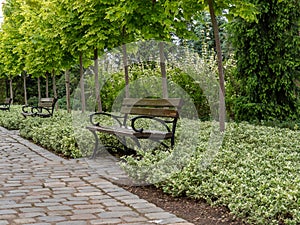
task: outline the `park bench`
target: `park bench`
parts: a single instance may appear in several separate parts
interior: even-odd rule
[[[120,115],[114,115],[110,113],[102,112],[96,112],[90,115],[90,119],[91,125],[85,127],[94,134],[95,140],[95,145],[92,157],[93,159],[98,151],[99,139],[97,132],[109,134],[117,136],[121,143],[125,149],[125,151],[130,149],[126,145],[125,137],[131,138],[138,147],[141,147],[139,140],[142,139],[146,139],[158,142],[167,148],[174,146],[175,138],[176,125],[179,118],[179,110],[181,109],[183,102],[180,98],[159,99],[141,98],[125,98],[122,103],[120,111]],[[155,130],[144,127],[141,127],[141,120],[151,121],[160,125],[164,130]],[[102,125],[96,120],[101,116],[107,116],[116,121],[116,125],[108,126]],[[167,140],[171,142],[168,146],[165,142]],[[111,148],[113,146],[103,146]]]
[[[21,113],[25,118],[28,116],[36,116],[44,118],[47,117],[51,117],[53,114],[55,105],[57,101],[57,98],[41,98],[37,106],[30,106],[26,105],[22,106],[22,113]]]
[[[5,102],[0,103],[0,110],[5,110],[10,111],[10,107],[12,100],[11,98],[7,98],[3,101]]]

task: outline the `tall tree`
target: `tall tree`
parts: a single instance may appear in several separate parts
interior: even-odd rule
[[[43,1],[43,11],[42,16],[43,20],[47,21],[46,26],[44,26],[43,33],[49,42],[46,46],[51,49],[54,49],[50,52],[56,55],[51,65],[56,63],[57,67],[53,66],[46,70],[51,72],[54,68],[56,72],[57,71],[65,70],[67,104],[67,108],[69,113],[71,111],[70,94],[70,79],[67,77],[71,68],[75,65],[81,63],[78,61],[80,52],[76,46],[83,43],[80,40],[82,30],[77,32],[80,21],[77,16],[72,9],[72,4],[68,5],[69,1],[49,1]],[[83,103],[84,104],[85,100],[84,98]]]
[[[14,29],[16,24],[18,24],[15,34],[17,34],[22,38],[19,38],[14,51],[18,55],[18,60],[6,62],[6,66],[13,66],[18,70],[17,72],[21,74],[34,74],[34,77],[44,76],[42,75],[49,72],[47,71],[55,65],[60,65],[57,63],[53,63],[57,57],[57,52],[53,53],[53,50],[51,51],[48,39],[43,35],[47,32],[43,33],[45,26],[45,20],[42,19],[42,6],[40,1],[30,1],[8,0],[9,4],[8,3],[7,15],[5,20],[4,27],[7,27],[6,32],[9,35]],[[17,18],[19,22],[12,24],[10,21],[10,15],[13,15],[13,20]],[[7,47],[7,40],[7,36],[4,43]],[[24,95],[26,94],[26,90],[24,90]],[[48,93],[46,89],[46,97]],[[27,97],[24,96],[26,102]]]
[[[65,70],[65,76],[66,92],[67,108],[68,113],[72,112],[71,111],[70,93],[70,72],[69,70]]]
[[[282,120],[298,119],[299,115],[299,88],[296,87],[295,82],[300,76],[300,40],[298,34],[300,27],[299,23],[300,13],[300,4],[299,0],[265,0],[263,1],[252,1],[261,9],[256,22],[250,22],[241,18],[233,21],[231,26],[232,36],[232,41],[236,54],[238,71],[237,78],[240,84],[240,93],[236,100],[235,115],[235,119],[242,120]]]
[[[41,95],[41,81],[40,77],[37,78],[38,88],[38,100],[39,102],[42,96]]]
[[[91,64],[90,56],[94,52],[92,48],[87,44],[88,39],[86,35],[87,31],[90,27],[89,18],[91,17],[86,17],[82,16],[83,12],[79,5],[83,3],[76,0],[65,0],[61,1],[56,1],[56,4],[59,10],[60,20],[56,22],[59,24],[59,34],[61,38],[60,44],[61,43],[64,51],[68,51],[75,58],[79,59],[80,69],[80,80],[82,113],[85,111],[84,80],[83,67]],[[86,18],[87,22],[83,20]],[[94,44],[94,47],[98,46]],[[84,7],[85,9],[88,7]]]
[[[225,131],[225,119],[226,114],[225,101],[225,84],[223,67],[222,62],[222,52],[220,38],[219,31],[219,27],[216,19],[214,5],[213,0],[208,0],[209,10],[213,27],[215,40],[216,45],[217,57],[218,68],[219,78],[220,89],[219,92],[219,113],[220,127],[220,131],[223,132]]]
[[[101,112],[102,112],[102,103],[100,93],[100,86],[98,81],[99,79],[99,67],[98,52],[98,48],[95,48],[94,51],[94,65],[95,81],[95,94],[97,107],[96,111]]]
[[[225,131],[225,120],[226,116],[225,95],[225,85],[223,68],[222,59],[222,52],[219,35],[219,29],[218,24],[216,20],[216,14],[220,14],[226,8],[228,18],[229,17],[241,17],[248,21],[251,20],[256,20],[255,16],[257,12],[253,4],[250,3],[246,0],[237,0],[225,1],[227,0],[220,1],[208,0],[199,2],[195,0],[188,0],[184,2],[168,2],[169,12],[176,14],[175,15],[179,14],[179,16],[182,11],[183,13],[182,17],[187,19],[194,15],[196,12],[195,10],[201,11],[208,10],[210,14],[214,33],[217,55],[218,68],[219,78],[220,91],[219,98],[219,115],[220,131],[223,132]],[[190,8],[195,5],[199,6],[194,9]]]
[[[26,82],[27,76],[26,72],[23,72],[23,82],[24,96],[24,104],[27,105],[28,104],[27,99],[28,101],[27,96],[27,87]]]
[[[112,48],[115,44],[114,38],[112,34],[113,33],[114,25],[109,20],[105,18],[107,9],[114,1],[89,1],[73,0],[72,3],[73,8],[77,13],[81,22],[81,25],[84,29],[84,34],[81,38],[84,45],[84,49],[88,52],[93,52],[94,67],[95,81],[95,97],[97,105],[97,111],[102,111],[102,105],[100,93],[99,77],[98,62],[98,56],[99,52],[104,52],[104,48]]]
[[[55,75],[55,71],[53,68],[52,73],[52,85],[54,98],[58,99],[56,98],[58,98],[57,92],[57,89]],[[58,109],[58,104],[55,105],[56,109]]]
[[[23,72],[24,66],[24,59],[25,55],[23,50],[20,45],[24,40],[24,37],[19,33],[19,29],[21,25],[25,18],[21,15],[21,4],[16,0],[8,0],[3,6],[4,22],[2,25],[1,45],[0,50],[1,62],[2,60],[4,70],[2,71],[8,76],[10,89],[10,97],[13,98],[13,91],[12,84],[13,77],[17,76]]]
[[[117,22],[123,28],[122,37],[126,41],[141,39],[155,39],[161,41],[171,40],[172,32],[180,34],[188,33],[186,24],[189,22],[181,17],[182,12],[178,11],[179,14],[165,13],[169,11],[168,6],[169,1],[163,0],[164,1],[150,0],[132,0],[134,1],[118,2],[109,9],[106,16],[113,22]],[[162,80],[163,97],[168,97],[167,88],[166,75],[164,49],[162,42],[159,46],[160,66],[161,66]]]

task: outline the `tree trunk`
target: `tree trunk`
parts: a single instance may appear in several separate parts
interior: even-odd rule
[[[220,40],[219,29],[214,10],[213,4],[213,0],[208,0],[210,14],[212,22],[214,33],[216,47],[217,55],[218,68],[219,76],[220,89],[219,92],[219,102],[220,100],[219,107],[219,116],[220,130],[221,132],[225,131],[225,119],[226,115],[225,98],[225,85],[223,68],[222,61],[222,53]]]
[[[10,91],[10,97],[12,100],[12,104],[13,102],[13,97],[14,99],[13,92],[13,86],[12,77],[9,81]]]
[[[52,73],[52,85],[54,98],[57,98],[57,93],[56,80],[55,71],[53,68]],[[58,104],[55,105],[56,111],[58,108]]]
[[[38,101],[40,101],[41,97],[41,88],[40,85],[41,87],[40,82],[40,77],[38,77]]]
[[[6,94],[7,99],[10,95],[10,81],[9,83],[10,79],[6,78],[5,80]]]
[[[46,86],[45,90],[46,88],[45,95],[47,99],[49,96],[49,79],[48,81],[49,75],[47,71],[46,73]]]
[[[85,111],[86,104],[85,103],[85,95],[84,82],[83,69],[82,54],[81,52],[79,57],[80,65],[80,83],[81,97],[82,113],[86,112]]]
[[[27,75],[25,71],[23,74],[23,81],[24,95],[24,104],[27,105],[28,104],[27,99],[27,90],[26,79],[26,75]]]
[[[98,112],[102,112],[102,105],[100,93],[99,80],[99,76],[98,59],[98,51],[97,47],[94,51],[94,66],[95,82],[95,90],[97,109]]]
[[[66,91],[66,95],[67,111],[69,113],[71,113],[70,95],[70,75],[69,70],[67,70],[65,71],[65,75]]]
[[[52,85],[54,98],[57,98],[57,93],[56,80],[55,71],[53,68],[52,73]]]
[[[123,57],[124,72],[125,74],[125,97],[128,98],[129,96],[129,80],[128,65],[127,52],[126,45],[122,45]]]
[[[166,75],[166,67],[165,63],[164,48],[163,42],[160,42],[159,45],[160,62],[160,65],[162,77],[162,88],[163,98],[168,98],[167,80]]]

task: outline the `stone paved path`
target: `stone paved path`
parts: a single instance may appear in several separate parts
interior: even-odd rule
[[[48,225],[52,224],[63,225],[102,224],[123,224],[132,225],[161,224],[192,225],[190,223],[169,213],[110,182],[108,178],[118,180],[125,179],[124,175],[118,168],[113,159],[106,158],[102,160],[93,161],[85,160],[65,160],[34,144],[20,137],[16,132],[10,132],[0,126],[0,225],[23,224]]]

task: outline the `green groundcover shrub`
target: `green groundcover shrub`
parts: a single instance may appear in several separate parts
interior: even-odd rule
[[[63,110],[54,113],[53,117],[49,118],[29,117],[24,120],[20,127],[20,135],[25,138],[29,139],[54,152],[64,157],[71,158],[78,158],[84,156],[83,151],[80,151],[78,146],[82,141],[81,137],[85,137],[86,149],[92,149],[92,144],[93,142],[90,138],[89,132],[85,128],[86,123],[81,125],[83,126],[74,128],[74,125],[72,121],[72,115]]]
[[[21,107],[22,106],[11,105],[10,110],[11,111],[0,111],[0,126],[4,127],[10,130],[19,130],[20,126],[22,122]]]
[[[256,126],[246,123],[228,123],[222,146],[208,167],[203,168],[203,163],[207,162],[207,154],[205,154],[206,143],[208,143],[209,133],[206,125],[199,135],[203,140],[198,145],[194,155],[187,160],[188,164],[180,170],[169,174],[163,181],[160,181],[154,184],[173,196],[186,196],[198,199],[204,199],[211,204],[227,206],[234,215],[244,219],[251,224],[300,224],[300,148],[299,131],[283,128],[260,126]],[[155,155],[151,154],[140,153],[145,157],[141,158],[126,157],[128,164],[122,166],[137,179],[143,179],[152,183],[157,177],[157,173],[160,177],[165,172],[165,168],[154,166],[168,157],[168,155],[162,152],[157,152]],[[188,138],[183,152],[189,151]]]
[[[300,224],[300,142],[299,138],[300,132],[295,126],[295,130],[284,128],[253,125],[246,123],[228,123],[221,147],[211,154],[215,154],[210,162],[207,152],[208,141],[211,136],[210,121],[200,122],[200,128],[196,150],[192,150],[194,141],[190,139],[193,135],[183,129],[194,121],[180,120],[177,134],[184,133],[182,140],[176,143],[179,149],[174,155],[170,164],[167,159],[170,155],[170,151],[144,151],[138,150],[139,155],[123,157],[128,162],[122,165],[128,173],[137,179],[144,181],[154,181],[159,176],[164,178],[155,183],[157,187],[174,196],[187,196],[198,199],[204,199],[212,205],[223,205],[228,207],[233,215],[242,218],[250,224]],[[80,125],[76,124],[74,133],[74,123],[72,115],[62,110],[55,113],[52,118],[23,118],[20,113],[20,106],[13,106],[11,112],[0,112],[0,125],[12,129],[20,129],[20,134],[58,154],[70,158],[82,157],[91,153],[94,143],[94,137],[84,128],[88,122],[88,116],[83,114],[82,117],[87,119],[86,123],[81,120]],[[103,143],[111,139],[104,137],[100,137]],[[162,163],[160,167],[154,167],[158,163]],[[167,176],[163,176],[166,171],[170,172]]]
[[[0,125],[8,129],[13,130],[19,130],[21,136],[34,142],[61,156],[69,158],[76,158],[84,156],[83,152],[79,150],[78,145],[80,144],[88,151],[93,148],[93,141],[90,134],[85,128],[86,123],[74,129],[74,125],[72,121],[72,115],[67,113],[65,110],[60,110],[55,112],[53,117],[49,118],[30,117],[24,118],[21,114],[21,105],[13,105],[10,111],[0,111]]]

